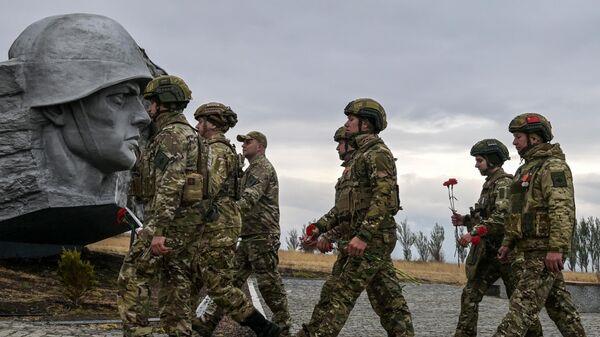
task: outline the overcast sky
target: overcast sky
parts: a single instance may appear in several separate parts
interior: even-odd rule
[[[469,149],[477,140],[496,137],[510,147],[512,160],[504,166],[512,174],[520,162],[506,127],[513,116],[526,111],[541,112],[553,122],[555,141],[561,144],[574,173],[578,217],[600,216],[600,133],[600,12],[597,2],[519,1],[208,1],[56,1],[17,1],[4,4],[0,17],[0,54],[5,61],[11,43],[26,26],[49,15],[82,12],[106,15],[120,22],[158,65],[188,81],[194,96],[186,115],[191,122],[194,108],[208,101],[219,101],[231,106],[238,114],[239,124],[228,136],[257,129],[267,135],[269,143],[267,154],[276,168],[280,179],[281,224],[283,233],[325,213],[333,203],[334,184],[341,171],[332,138],[334,131],[346,121],[342,111],[348,101],[358,97],[373,97],[387,109],[389,126],[381,135],[398,159],[399,183],[404,210],[398,214],[397,220],[407,218],[413,229],[428,232],[436,221],[446,228],[445,254],[448,260],[454,260],[447,194],[441,183],[451,176],[459,179],[457,208],[464,211],[476,201],[483,179],[475,168]]]

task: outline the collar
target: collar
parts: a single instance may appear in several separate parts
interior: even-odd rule
[[[166,111],[159,114],[156,118],[154,122],[156,127],[156,130],[159,131],[163,129],[168,125],[175,123],[182,123],[189,124],[187,120],[181,111]]]

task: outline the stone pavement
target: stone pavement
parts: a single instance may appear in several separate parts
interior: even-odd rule
[[[458,317],[461,288],[457,286],[443,285],[410,285],[405,286],[405,295],[412,313],[417,336],[432,337],[446,337],[452,335]],[[40,322],[28,322],[20,320],[0,320],[0,337],[10,336],[15,337],[25,336],[44,337],[72,337],[86,336],[99,337],[115,337],[122,336],[117,324],[62,325]],[[288,292],[291,314],[294,321],[293,331],[299,329],[301,323],[308,320],[317,301],[323,280],[292,279],[284,279],[285,285]],[[362,337],[366,336],[385,337],[385,331],[381,328],[377,317],[373,312],[364,293],[359,299],[346,325],[339,336],[346,337]],[[507,309],[507,300],[493,297],[486,297],[480,307],[479,336],[491,336]],[[589,337],[600,337],[600,314],[586,313],[582,315],[585,328]],[[552,337],[562,336],[544,311],[541,318],[545,336]],[[154,334],[158,337],[166,335]]]

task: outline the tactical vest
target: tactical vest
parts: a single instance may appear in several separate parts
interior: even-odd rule
[[[511,188],[511,193],[510,214],[508,218],[507,223],[517,238],[528,239],[543,239],[549,237],[550,221],[547,208],[541,208],[525,210],[526,202],[527,198],[532,198],[533,188],[535,184],[540,184],[538,174],[547,162],[547,159],[536,160],[531,164],[526,164],[520,167],[515,174]]]
[[[237,201],[240,199],[240,172],[241,168],[240,161],[235,146],[226,139],[209,139],[208,144],[209,146],[215,143],[220,143],[224,144],[233,152],[235,160],[233,168],[222,185],[220,189],[215,196],[211,196],[216,199],[227,197],[229,197]]]
[[[496,202],[496,198],[494,194],[496,187],[497,181],[503,178],[509,178],[513,179],[512,174],[504,173],[493,179],[488,180],[484,185],[481,192],[480,197],[476,204],[470,209],[470,213],[473,224],[477,224],[481,220],[487,219],[491,214],[494,210]]]
[[[359,177],[354,171],[354,166],[367,149],[381,142],[381,140],[366,145],[360,153],[356,152],[353,158],[345,169],[336,186],[336,209],[343,228],[346,233],[357,228],[347,228],[346,226],[358,225],[366,215],[366,211],[371,205],[373,198],[373,189],[368,180],[363,177]],[[396,214],[401,209],[399,199],[399,189],[397,184],[395,184],[392,193],[389,211],[392,216]]]
[[[179,124],[185,125],[191,128],[196,135],[198,146],[198,153],[196,162],[191,158],[187,158],[186,167],[186,177],[182,197],[182,203],[187,204],[191,204],[204,199],[208,196],[208,175],[206,154],[207,150],[206,145],[197,134],[195,129],[185,122],[175,121],[164,126],[154,137],[158,136],[172,125]],[[155,195],[156,169],[162,159],[157,156],[154,142],[150,142],[148,147],[142,153],[142,157],[138,165],[132,172],[132,179],[129,194],[133,196],[138,197],[145,203],[149,202]],[[149,158],[153,158],[152,162]]]

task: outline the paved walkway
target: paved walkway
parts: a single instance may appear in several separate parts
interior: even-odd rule
[[[417,336],[432,337],[446,337],[452,335],[458,317],[461,288],[456,286],[440,285],[406,285],[405,294],[412,312]],[[11,336],[56,337],[87,336],[98,337],[102,336],[111,337],[122,336],[117,324],[59,325],[55,323],[29,322],[18,320],[0,320],[0,337]],[[285,285],[288,292],[291,314],[294,321],[293,331],[299,329],[301,323],[308,320],[317,301],[323,280],[285,279]],[[359,299],[346,325],[339,336],[346,337],[362,337],[366,336],[381,337],[386,336],[364,293]],[[502,316],[507,310],[507,300],[491,297],[486,297],[480,306],[479,335],[484,336],[492,335]],[[600,337],[600,314],[583,313],[583,322],[589,337]],[[544,336],[553,337],[561,336],[544,311],[541,316],[544,331]],[[228,336],[240,336],[243,334],[235,334],[227,333]],[[154,334],[158,337],[166,335]],[[269,310],[265,309],[269,315]]]

